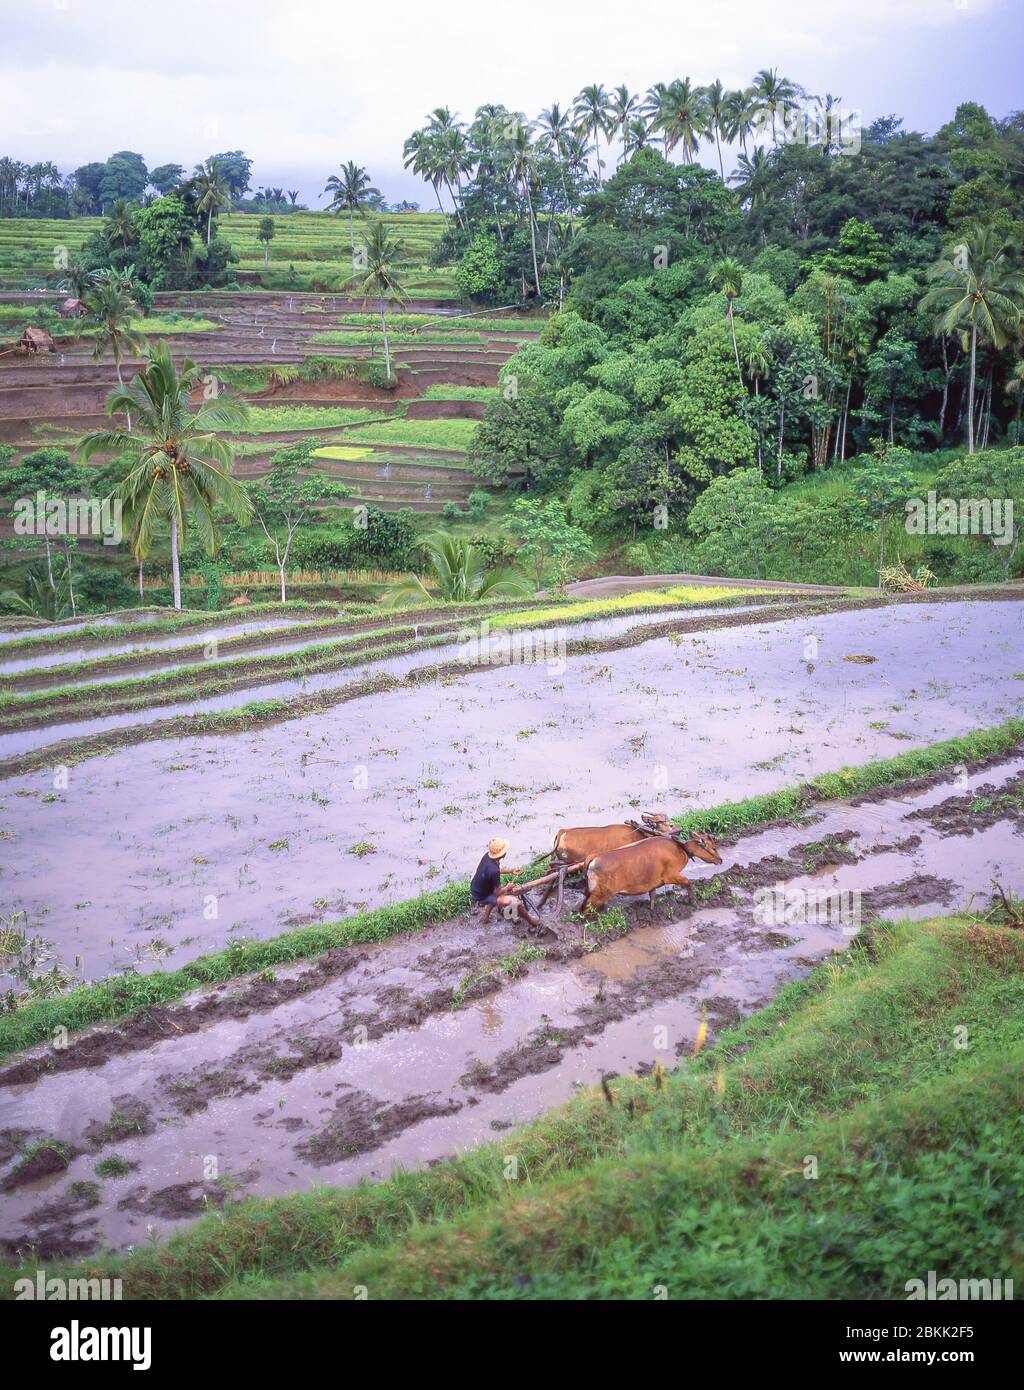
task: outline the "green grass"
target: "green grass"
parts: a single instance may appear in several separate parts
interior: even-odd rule
[[[422,397],[426,399],[481,401],[487,403],[498,399],[499,392],[496,388],[439,384],[435,384],[427,387]]]
[[[479,422],[462,419],[413,420],[401,418],[370,425],[351,432],[352,443],[411,445],[437,449],[464,450],[470,447]]]
[[[1023,1275],[1024,1151],[1019,1095],[1024,1059],[1024,939],[1019,931],[955,916],[921,923],[876,924],[864,930],[841,958],[832,959],[673,1073],[620,1077],[581,1096],[522,1129],[422,1171],[396,1173],[383,1182],[230,1204],[173,1237],[127,1256],[98,1255],[49,1271],[74,1277],[122,1276],[127,1298],[352,1298],[361,1285],[370,1298],[651,1299],[660,1285],[670,1298],[906,1298],[906,1280],[928,1276],[1019,1278]],[[17,1270],[2,1273],[8,1297]]]
[[[31,1000],[13,1012],[0,1015],[0,1057],[51,1037],[55,1028],[79,1029],[92,1023],[119,1019],[153,1005],[178,999],[198,985],[217,982],[317,954],[332,947],[378,940],[457,915],[468,907],[468,883],[457,883],[431,894],[329,923],[300,928],[263,941],[235,942],[225,951],[198,958],[176,971],[116,977],[69,991],[59,996]],[[807,783],[768,795],[678,816],[675,823],[689,830],[736,831],[777,819],[788,819],[827,796],[847,796],[881,786],[898,786],[901,782],[984,757],[1007,754],[1024,742],[1024,720],[1015,719],[889,759],[822,775]],[[278,712],[282,702],[267,701],[193,717],[194,733]]]
[[[329,406],[296,405],[258,406],[249,406],[249,422],[244,432],[252,434],[305,430],[312,431],[346,425],[381,420],[381,413],[372,409]]]
[[[482,333],[465,331],[441,333],[433,332],[412,333],[399,331],[393,333],[389,327],[388,334],[389,345],[398,344],[410,345],[417,344],[425,345],[447,342],[465,345],[484,343]],[[312,335],[309,341],[317,345],[374,345],[383,347],[383,334],[379,331],[353,330],[326,331]]]
[[[752,596],[772,595],[772,591],[757,587],[678,585],[666,589],[560,604],[554,607],[540,606],[523,615],[523,619],[542,625],[552,620],[569,621],[591,618],[610,617],[659,609],[729,603],[737,607]],[[505,617],[498,617],[493,625],[506,626]],[[787,594],[779,593],[779,601],[786,601]]]

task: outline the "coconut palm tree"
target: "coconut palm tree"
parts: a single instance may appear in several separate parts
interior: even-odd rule
[[[83,298],[87,322],[96,326],[97,335],[92,357],[99,361],[108,350],[113,354],[119,387],[124,388],[121,370],[121,362],[126,354],[138,354],[145,349],[146,337],[133,328],[133,322],[139,308],[131,289],[131,275],[119,273],[109,268],[94,273],[91,287]]]
[[[623,151],[625,156],[630,156],[642,149],[649,147],[651,142],[651,132],[646,121],[642,117],[636,116],[627,121],[623,134]]]
[[[752,209],[762,206],[767,199],[771,174],[769,160],[762,146],[756,146],[752,156],[740,155],[736,171],[729,176],[728,182],[734,185],[741,205],[748,204]]]
[[[364,209],[369,195],[380,195],[380,190],[372,185],[366,169],[350,161],[341,166],[341,175],[330,175],[320,198],[329,192],[333,196],[327,210],[338,214],[347,209],[350,231],[350,238],[352,253],[355,259],[355,248],[353,214]]]
[[[777,146],[777,136],[776,119],[778,115],[784,117],[794,108],[802,90],[789,79],[778,75],[777,69],[763,69],[756,74],[752,86],[754,100],[763,122],[770,120],[772,133],[773,146]]]
[[[226,182],[221,179],[216,160],[211,157],[203,164],[197,164],[194,171],[193,180],[197,195],[196,208],[199,213],[205,212],[207,216],[207,228],[206,243],[209,247],[212,234],[212,217],[221,210],[230,207],[230,191]]]
[[[572,130],[572,124],[570,114],[562,110],[556,101],[548,108],[542,111],[536,124],[539,135],[538,143],[543,148],[564,159]]]
[[[394,586],[388,593],[385,601],[388,606],[422,602],[424,598],[454,603],[479,601],[507,596],[520,596],[529,593],[529,586],[522,577],[509,570],[488,570],[485,555],[466,540],[438,531],[424,537],[421,544],[435,577],[438,593],[429,590],[415,574]]]
[[[600,154],[600,137],[602,133],[610,140],[609,134],[612,118],[612,103],[602,84],[590,84],[583,88],[574,101],[574,114],[577,132],[594,138],[598,170],[598,184],[601,185],[602,164]]]
[[[669,86],[662,82],[657,82],[649,88],[640,106],[641,114],[646,118],[650,133],[661,133],[664,153],[667,159],[669,152],[667,129],[667,118],[669,107]]]
[[[639,96],[630,94],[626,85],[621,83],[614,91],[611,97],[611,116],[609,128],[609,140],[617,134],[623,142],[623,156],[625,153],[625,141],[627,125],[639,114],[640,100]]]
[[[407,292],[397,278],[396,268],[404,252],[403,242],[391,238],[384,222],[379,219],[370,224],[365,240],[366,272],[353,276],[349,284],[363,293],[363,308],[371,297],[378,300],[384,348],[387,383],[391,382],[391,363],[386,321],[386,310],[391,303],[401,308],[408,300]]]
[[[464,128],[448,107],[437,107],[429,114],[426,131],[432,150],[434,166],[440,178],[447,186],[460,226],[464,225],[461,210],[461,173],[466,172],[472,163],[466,164],[468,157],[468,143],[465,139]],[[456,197],[455,187],[459,187],[460,197]]]
[[[89,432],[79,443],[79,456],[84,462],[98,452],[120,455],[126,468],[116,493],[125,501],[132,520],[133,554],[140,563],[147,557],[159,524],[169,523],[175,610],[181,608],[180,551],[186,543],[189,525],[194,525],[208,553],[214,556],[220,540],[215,513],[222,506],[242,525],[249,520],[249,503],[243,490],[230,475],[231,449],[217,431],[244,428],[248,421],[248,408],[226,401],[210,401],[195,409],[191,404],[191,393],[202,382],[204,370],[186,357],[179,375],[166,342],[159,342],[147,352],[147,366],[125,387],[112,392],[106,403],[107,415],[134,412],[137,429],[130,434],[119,430]]]
[[[707,120],[704,102],[700,91],[692,86],[689,78],[674,80],[659,95],[658,113],[652,124],[653,128],[661,130],[664,134],[666,153],[670,152],[678,145],[682,145],[686,163],[691,163],[699,149],[700,138],[707,132]]]
[[[965,350],[969,341],[969,367],[967,411],[968,453],[973,454],[975,447],[974,406],[978,340],[989,343],[998,352],[1020,330],[1024,316],[1024,274],[1016,266],[1013,245],[991,226],[981,226],[932,266],[928,278],[932,285],[918,306],[924,313],[934,315],[934,330],[937,335],[958,332]]]
[[[754,129],[757,117],[757,105],[752,88],[730,90],[726,95],[724,106],[725,123],[722,127],[728,141],[738,140],[743,154],[747,154],[747,141]]]
[[[532,257],[536,292],[539,298],[541,294],[536,239],[537,227],[532,198],[531,186],[533,182],[533,149],[530,128],[523,122],[518,122],[511,136],[509,152],[508,177],[513,186],[520,191],[526,202],[530,227]]]
[[[726,92],[721,81],[716,79],[713,83],[703,89],[704,110],[707,130],[714,138],[719,160],[721,177],[724,183],[725,179],[721,145],[721,136],[724,129],[728,129],[730,120]]]
[[[734,258],[722,258],[714,265],[708,276],[708,284],[722,292],[725,297],[727,305],[727,319],[729,324],[737,369],[742,385],[742,372],[736,338],[733,305],[742,292],[743,280],[743,268]]]
[[[104,223],[104,234],[111,243],[124,248],[137,239],[132,219],[133,210],[126,200],[118,199],[112,205]]]
[[[440,188],[441,176],[434,141],[425,129],[417,130],[405,140],[403,147],[403,167],[411,170],[432,185],[440,212],[447,220],[447,216],[440,197]]]

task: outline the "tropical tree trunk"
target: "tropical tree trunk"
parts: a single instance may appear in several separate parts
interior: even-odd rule
[[[354,223],[353,225],[353,209],[351,205],[349,205],[350,242],[353,260],[353,266],[355,262]]]
[[[140,600],[144,600],[144,565],[141,559],[138,564],[138,588]]]
[[[881,512],[879,521],[880,533],[879,565],[878,586],[880,591],[882,587],[882,571],[884,564],[884,556],[885,538],[884,534],[885,514]]]
[[[776,478],[781,481],[782,473],[782,460],[785,410],[785,404],[783,400],[780,410],[777,449]]]
[[[173,595],[173,605],[176,611],[181,609],[181,592],[180,569],[178,542],[178,528],[176,515],[172,514],[171,519],[171,548]]]
[[[732,299],[730,299],[728,305],[728,316],[737,369],[741,385],[743,384],[742,371],[739,357],[735,330]]]
[[[70,603],[73,617],[77,616],[76,600],[74,592],[71,559],[71,554],[67,535],[64,538],[64,546]]]
[[[974,434],[974,407],[976,363],[977,325],[973,323],[971,334],[967,415],[968,425],[968,455],[973,454],[975,441]]]
[[[391,373],[389,344],[386,325],[386,316],[383,307],[380,312],[384,350],[386,366],[386,377],[389,383],[391,379]]]
[[[536,244],[536,224],[532,206],[532,200],[529,193],[528,184],[524,182],[530,222],[532,259],[535,281],[535,288],[539,299],[541,294]]]
[[[211,239],[212,221],[212,203],[208,209],[208,220],[206,244],[209,247]]]

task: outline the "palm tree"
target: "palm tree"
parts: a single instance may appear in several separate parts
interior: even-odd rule
[[[762,146],[756,146],[752,157],[740,155],[736,172],[729,176],[728,182],[734,184],[741,204],[749,204],[752,209],[762,206],[767,199],[771,176],[770,162]]]
[[[0,594],[0,602],[21,612],[48,621],[57,621],[74,614],[72,599],[72,581],[70,564],[66,564],[65,570],[49,577],[44,566],[40,564],[32,567],[27,572],[26,591],[24,595],[9,589]]]
[[[464,134],[464,127],[447,107],[437,107],[429,114],[426,132],[432,154],[432,162],[438,178],[447,186],[460,226],[464,225],[461,213],[460,202],[453,187],[453,178],[461,193],[461,173],[467,171],[468,147]]]
[[[594,149],[588,142],[585,134],[574,132],[568,139],[566,151],[566,162],[570,177],[573,181],[573,187],[577,190],[589,176],[589,159]],[[570,205],[570,212],[574,209]]]
[[[403,147],[403,167],[419,175],[433,187],[440,211],[447,221],[447,216],[440,197],[440,187],[441,177],[434,143],[426,130],[420,130],[415,132],[405,140]]]
[[[380,190],[372,185],[366,169],[350,161],[341,166],[341,176],[331,174],[320,197],[330,192],[333,196],[327,210],[339,214],[347,208],[350,229],[350,240],[354,261],[355,249],[353,215],[356,210],[363,210],[368,195],[379,195]]]
[[[734,258],[722,258],[714,265],[708,276],[708,284],[721,291],[725,297],[727,305],[727,318],[729,323],[737,368],[742,385],[742,372],[736,338],[733,308],[734,300],[742,294],[743,278],[743,269]]]
[[[210,244],[212,232],[212,217],[223,208],[230,207],[230,195],[228,185],[221,179],[216,160],[211,157],[205,163],[196,165],[193,177],[197,195],[196,205],[197,211],[207,215],[207,228],[206,245]]]
[[[666,155],[680,143],[683,147],[685,161],[691,164],[699,148],[699,139],[707,130],[706,112],[702,95],[698,89],[693,88],[689,78],[674,81],[658,93],[659,99],[657,111],[651,128],[662,130],[664,135]]]
[[[96,272],[83,261],[80,256],[74,256],[69,259],[68,265],[62,278],[56,286],[58,293],[69,293],[74,297],[82,300],[90,286],[94,283]]]
[[[370,224],[365,242],[366,262],[366,274],[353,276],[349,284],[363,293],[363,309],[370,298],[378,299],[385,358],[387,383],[391,383],[391,364],[386,322],[386,311],[389,304],[404,305],[409,297],[397,278],[396,267],[404,252],[403,243],[390,238],[385,223],[379,219]]]
[[[581,90],[574,102],[574,113],[577,131],[587,136],[593,135],[597,157],[598,175],[598,184],[601,185],[602,164],[600,154],[600,135],[604,134],[610,140],[609,134],[612,116],[612,103],[602,84],[590,84]]]
[[[208,402],[196,409],[191,406],[191,393],[202,381],[203,369],[186,357],[178,374],[166,342],[159,342],[147,352],[148,365],[126,387],[113,392],[106,402],[107,414],[136,412],[137,428],[133,434],[117,430],[89,432],[79,443],[79,456],[84,462],[98,452],[117,454],[125,461],[125,474],[117,489],[132,518],[133,552],[140,564],[147,556],[160,522],[169,523],[175,610],[181,608],[180,551],[186,543],[189,524],[194,524],[208,553],[214,556],[220,541],[215,515],[216,508],[223,505],[241,525],[249,520],[249,503],[243,490],[230,475],[231,448],[216,431],[244,428],[248,421],[248,409],[227,401]]]
[[[540,298],[541,292],[536,242],[536,220],[533,207],[531,188],[533,180],[533,151],[530,129],[524,122],[518,122],[512,135],[509,153],[508,175],[511,183],[520,190],[526,201],[530,227],[532,256],[536,293]]]
[[[132,220],[132,209],[125,199],[117,199],[112,206],[104,224],[104,233],[110,242],[124,248],[137,239]]]
[[[937,335],[958,332],[965,349],[969,338],[969,375],[967,413],[968,453],[973,455],[975,444],[974,406],[978,338],[1000,351],[1020,327],[1024,313],[1024,274],[1015,266],[1013,245],[989,225],[976,229],[959,245],[933,265],[928,276],[932,286],[918,305],[923,312],[935,315],[934,328]]]
[[[754,100],[763,121],[771,120],[773,146],[777,146],[776,116],[780,115],[784,117],[793,109],[800,94],[800,88],[789,79],[778,75],[777,69],[763,69],[757,73],[752,84]]]
[[[623,149],[625,155],[631,155],[642,149],[650,146],[651,133],[646,121],[641,117],[634,117],[627,121],[623,134]]]
[[[1005,387],[1007,393],[1016,397],[1016,407],[1014,437],[1014,444],[1019,446],[1021,442],[1021,418],[1024,407],[1024,358],[1019,358],[1015,364],[1010,374]]]
[[[92,356],[99,361],[109,349],[113,354],[118,382],[123,391],[124,384],[121,372],[121,363],[126,353],[137,354],[145,350],[146,338],[132,327],[138,307],[131,288],[131,275],[127,272],[123,275],[109,268],[95,273],[91,289],[86,294],[83,300],[87,321],[95,324],[98,331]],[[131,430],[131,416],[127,422]]]
[[[536,124],[540,134],[539,145],[560,157],[565,158],[572,129],[570,114],[562,110],[556,101],[551,106],[542,111]]]
[[[437,532],[424,537],[421,544],[436,578],[436,585],[442,601],[454,603],[479,601],[507,596],[522,596],[530,591],[525,579],[508,570],[488,570],[485,554],[465,540],[443,532]],[[436,602],[438,594],[430,591],[415,574],[397,584],[385,596],[388,607],[420,602],[425,598]]]
[[[719,158],[721,179],[725,180],[720,138],[723,130],[729,127],[729,113],[727,103],[727,95],[721,81],[717,79],[703,90],[703,98],[707,129],[709,134],[713,134]]]
[[[623,141],[623,154],[625,154],[625,142],[627,126],[638,114],[640,103],[640,97],[630,94],[626,85],[621,83],[615,90],[611,98],[611,117],[609,129],[609,140],[617,134]]]
[[[725,122],[722,128],[728,141],[739,140],[742,153],[746,156],[747,148],[747,140],[753,131],[757,114],[756,100],[752,88],[731,90],[726,95],[724,103]]]

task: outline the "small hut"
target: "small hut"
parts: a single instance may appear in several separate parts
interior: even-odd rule
[[[29,326],[24,331],[20,340],[20,345],[23,350],[32,354],[37,354],[41,352],[52,352],[56,350],[53,338],[45,329]]]
[[[58,313],[61,319],[76,319],[82,317],[86,311],[85,306],[81,300],[77,298],[68,298],[58,307]]]

